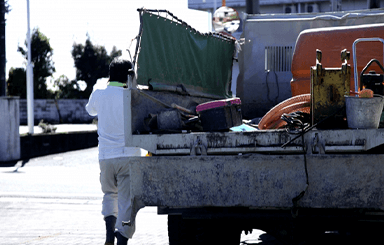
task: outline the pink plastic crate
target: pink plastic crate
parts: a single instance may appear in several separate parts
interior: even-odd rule
[[[196,107],[196,112],[198,112],[214,108],[227,106],[236,105],[241,105],[241,101],[240,98],[231,98],[229,99],[212,101],[201,104]]]
[[[196,108],[197,113],[199,114],[200,118],[204,131],[222,131],[227,130],[232,127],[241,125],[242,123],[241,104],[241,100],[238,98],[233,98],[229,99],[212,101],[198,105]]]

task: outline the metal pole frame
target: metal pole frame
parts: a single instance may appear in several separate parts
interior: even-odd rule
[[[383,43],[383,65],[384,63],[384,39],[376,37],[372,37],[374,38],[360,38],[355,40],[352,46],[353,56],[354,74],[355,95],[355,97],[358,97],[358,90],[359,86],[357,66],[356,47],[357,43],[361,42],[362,41],[379,41]]]

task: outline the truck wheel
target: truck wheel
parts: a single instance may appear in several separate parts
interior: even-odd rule
[[[168,215],[168,227],[169,245],[179,245],[183,244],[206,245],[219,244],[238,245],[240,242],[241,230],[234,227],[230,225],[223,225],[229,223],[227,222],[210,220],[196,219],[183,219],[181,215]]]
[[[181,215],[168,215],[168,229],[169,245],[195,244],[196,241],[195,236],[196,230],[196,226],[193,225],[193,221],[191,220],[184,220]]]
[[[286,244],[293,245],[297,245],[310,244],[317,243],[321,237],[322,233],[323,235],[325,231],[319,230],[312,226],[304,227],[303,226],[299,227],[294,226],[291,224],[287,224],[283,225],[279,224],[274,227],[266,229],[265,230],[268,234],[273,236],[280,241]]]

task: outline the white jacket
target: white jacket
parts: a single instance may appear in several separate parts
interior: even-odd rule
[[[139,148],[125,147],[124,134],[124,123],[123,100],[123,93],[124,87],[108,86],[103,89],[97,89],[93,91],[86,106],[86,111],[92,116],[98,116],[98,123],[99,159],[107,159],[130,156],[142,156],[146,154],[146,152]]]

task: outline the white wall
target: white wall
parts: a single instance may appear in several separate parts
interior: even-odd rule
[[[85,109],[85,106],[89,100],[85,99],[64,99],[56,101],[52,99],[34,99],[34,123],[36,127],[42,118],[46,122],[51,124],[68,123],[91,123],[94,117],[89,116]],[[25,125],[27,124],[27,104],[25,99],[20,99],[20,124]]]
[[[14,97],[0,97],[0,158],[0,162],[4,161],[8,161],[17,160],[20,158],[20,146],[19,123],[19,99]]]

